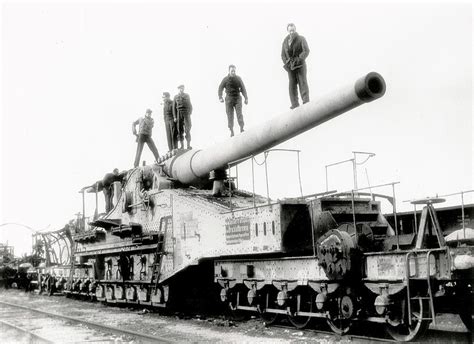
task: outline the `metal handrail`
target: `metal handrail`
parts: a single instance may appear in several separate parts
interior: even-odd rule
[[[359,191],[361,191],[369,189],[378,188],[386,186],[388,186],[396,184],[400,184],[400,182],[396,181],[398,182],[394,182],[382,184],[362,188],[354,189],[346,190],[348,191],[339,192],[331,196],[337,196],[343,194],[348,194],[352,192],[356,193]]]
[[[416,252],[412,251],[411,251],[406,254],[406,263],[405,261],[406,267],[406,275],[407,295],[407,305],[408,323],[410,327],[412,323],[411,318],[411,299],[409,282],[410,280],[410,262],[409,264],[410,259],[410,255],[414,254]],[[415,259],[415,269],[417,268],[416,261]]]
[[[267,196],[267,204],[271,205],[271,200],[269,196],[268,170],[267,163],[267,158],[270,152],[275,151],[288,152],[292,152],[297,153],[297,162],[298,178],[301,198],[303,195],[302,184],[301,180],[300,157],[300,150],[290,149],[280,149],[276,148],[274,149],[270,149],[263,152],[264,156],[264,161],[260,164],[256,162],[259,165],[265,164],[265,176]],[[254,167],[255,155],[252,155],[236,160],[229,162],[227,165],[229,172],[229,180],[235,179],[238,184],[238,170],[237,165],[247,160],[251,159],[252,163],[251,167],[252,169],[252,184],[253,204],[253,208],[256,208],[255,191],[255,184]],[[231,183],[229,183],[229,201],[231,212],[233,212],[231,199],[232,195],[231,190]],[[236,177],[231,177],[231,168],[235,166],[236,168]]]
[[[353,171],[355,168],[355,161],[353,157],[352,159],[348,159],[334,163],[326,165],[325,166],[325,171],[326,187],[326,191],[328,191],[328,167],[335,166],[344,163],[348,162],[352,162],[353,166]],[[354,186],[355,189],[357,187],[355,183]]]
[[[406,276],[407,296],[407,300],[408,322],[410,326],[412,322],[411,317],[411,309],[410,282],[409,284],[410,278],[410,256],[416,254],[420,254],[426,252],[427,260],[427,278],[428,288],[432,288],[431,287],[430,278],[430,264],[429,257],[433,252],[437,252],[448,251],[448,247],[443,247],[441,248],[431,249],[427,251],[424,251],[415,250],[407,252],[405,264]],[[432,312],[433,323],[436,324],[435,322],[434,301],[432,304],[432,298],[430,293],[430,307]],[[415,257],[415,269],[417,269],[417,262]],[[431,294],[431,289],[429,291]],[[417,271],[414,272],[417,274]],[[419,316],[422,317],[422,314]]]
[[[401,182],[393,182],[391,183],[381,184],[379,185],[366,187],[364,188],[350,190],[351,201],[352,205],[353,220],[356,239],[357,241],[357,232],[355,214],[355,198],[356,192],[368,189],[372,190],[374,188],[378,188],[391,185],[393,194],[392,199],[393,200],[392,204],[392,208],[394,216],[395,233],[397,240],[397,250],[400,250],[398,230],[398,226],[396,214],[396,204],[395,189],[395,185]],[[337,193],[330,196],[337,196],[343,194],[347,195],[350,193],[346,191],[347,192]]]
[[[429,250],[426,255],[427,265],[427,283],[428,291],[430,306],[431,314],[433,322],[433,325],[436,325],[436,321],[434,309],[434,304],[432,292],[431,287],[431,277],[430,268],[431,266],[430,261],[430,257],[433,251],[434,250]]]
[[[352,151],[353,155],[353,158],[326,165],[325,166],[326,188],[327,191],[328,189],[328,167],[334,166],[337,165],[348,162],[352,162],[353,173],[353,177],[354,189],[358,189],[357,180],[357,165],[362,165],[370,159],[370,158],[375,156],[376,154],[371,152],[357,151]],[[362,162],[358,163],[357,160],[357,154],[362,154],[367,155],[367,158]]]
[[[465,213],[464,194],[465,194],[474,192],[474,189],[470,190],[453,193],[452,193],[444,195],[436,195],[436,198],[445,197],[449,197],[459,195],[461,195],[461,216],[463,233],[464,239],[466,239],[465,226]],[[417,233],[417,216],[416,212],[417,212],[415,203],[413,203],[414,207],[415,228],[415,232]],[[412,203],[417,199],[412,199],[410,200],[404,200],[403,202],[408,202]]]

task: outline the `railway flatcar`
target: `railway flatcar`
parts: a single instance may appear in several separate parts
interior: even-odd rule
[[[237,316],[243,313],[258,313],[268,325],[284,316],[297,328],[303,328],[314,318],[323,319],[337,334],[347,333],[356,321],[382,323],[392,337],[401,341],[415,340],[436,319],[441,299],[449,312],[459,312],[455,304],[471,300],[474,247],[470,241],[464,240],[455,245],[447,245],[434,206],[438,199],[417,200],[423,207],[416,233],[403,233],[396,220],[391,224],[382,213],[380,199],[359,189],[344,193],[331,192],[291,199],[275,200],[235,188],[235,179],[227,174],[231,167],[262,152],[266,155],[275,146],[355,107],[382,97],[385,92],[385,82],[378,73],[369,73],[350,85],[319,99],[292,110],[207,149],[175,150],[162,157],[157,164],[141,166],[130,170],[122,181],[116,182],[114,207],[106,214],[87,222],[83,213],[83,222],[73,234],[72,264],[63,291],[69,295],[85,295],[107,303],[135,304],[166,309],[173,306],[207,305],[214,300],[221,302]],[[462,307],[461,318],[471,327],[472,308]],[[395,195],[386,198],[395,204]],[[82,190],[97,193],[97,189]]]

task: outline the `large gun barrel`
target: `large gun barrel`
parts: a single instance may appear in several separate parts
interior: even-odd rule
[[[379,73],[371,72],[359,79],[355,83],[331,93],[315,101],[309,102],[295,109],[286,112],[260,125],[212,146],[202,150],[192,149],[165,162],[164,170],[168,176],[184,184],[193,184],[208,178],[210,171],[225,169],[228,163],[253,155],[258,154],[287,140],[321,124],[364,103],[370,102],[383,96],[386,90],[385,81]]]

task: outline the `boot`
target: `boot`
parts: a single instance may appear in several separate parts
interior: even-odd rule
[[[231,127],[230,132],[231,132],[230,137],[233,137],[234,136],[234,132],[232,128]]]
[[[240,128],[240,131],[241,133],[244,132],[244,129],[242,125]]]
[[[191,145],[190,144],[190,140],[187,140],[187,148],[188,150],[192,149]]]
[[[180,142],[180,146],[179,149],[184,149],[184,145],[183,140],[178,141]]]

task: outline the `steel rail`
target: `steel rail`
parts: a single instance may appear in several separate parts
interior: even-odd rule
[[[30,343],[33,339],[34,341],[32,342],[41,341],[41,342],[50,343],[54,343],[54,342],[50,340],[33,333],[33,332],[27,329],[19,327],[6,321],[2,320],[0,320],[0,326],[4,325],[14,329],[18,331],[18,332],[25,333],[28,337]]]
[[[26,310],[42,314],[51,317],[56,318],[63,319],[77,323],[84,324],[92,328],[95,328],[101,330],[106,330],[114,332],[126,334],[138,338],[140,338],[157,343],[177,343],[171,340],[162,338],[133,331],[109,326],[76,318],[56,313],[49,312],[36,309],[24,306],[18,305],[3,301],[0,301],[0,305],[1,304]]]
[[[341,335],[331,331],[322,330],[307,328],[298,331],[306,332],[310,332],[320,334],[330,335],[339,339],[345,338],[351,340],[358,340],[362,339],[371,342],[375,341],[382,342],[398,343],[396,340],[385,338],[367,336],[352,334],[347,334]],[[293,326],[285,325],[278,324],[276,325],[272,325],[269,327],[273,327],[285,329],[299,330]]]

